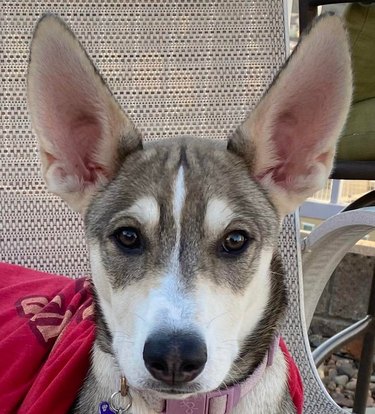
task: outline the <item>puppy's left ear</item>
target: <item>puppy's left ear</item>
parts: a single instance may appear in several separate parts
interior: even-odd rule
[[[307,35],[303,36],[298,46],[266,94],[254,110],[228,142],[228,149],[244,157],[247,161],[252,175],[268,192],[274,204],[281,216],[292,212],[308,197],[323,187],[331,171],[337,140],[342,130],[350,107],[352,91],[352,81],[350,55],[346,32],[340,19],[334,16],[324,16],[317,20]]]

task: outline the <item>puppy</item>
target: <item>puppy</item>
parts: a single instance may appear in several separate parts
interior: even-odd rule
[[[328,16],[319,19],[305,36],[256,107],[226,142],[215,142],[203,138],[185,137],[146,143],[133,123],[122,110],[75,36],[59,18],[47,14],[39,21],[33,37],[28,75],[28,100],[33,127],[38,138],[44,178],[50,191],[57,194],[84,217],[95,289],[97,334],[92,353],[92,366],[73,411],[77,413],[126,412],[133,414],[178,413],[204,414],[289,414],[297,411],[288,389],[288,369],[285,354],[280,348],[278,338],[287,304],[282,268],[277,253],[278,234],[284,216],[293,211],[308,197],[323,186],[331,170],[337,140],[344,125],[350,105],[352,88],[350,57],[345,31],[338,17]]]

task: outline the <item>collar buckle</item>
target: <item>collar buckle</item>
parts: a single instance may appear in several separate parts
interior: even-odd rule
[[[207,394],[207,414],[214,412],[220,414],[230,414],[239,401],[241,394],[241,390],[240,385],[236,385],[227,389],[215,391]]]

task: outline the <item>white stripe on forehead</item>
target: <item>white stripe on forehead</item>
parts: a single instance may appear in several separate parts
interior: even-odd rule
[[[177,228],[179,227],[181,218],[181,212],[183,208],[185,200],[185,193],[184,170],[182,166],[179,167],[178,173],[176,177],[174,190],[173,209],[173,211]]]
[[[169,263],[165,271],[164,277],[161,281],[159,288],[153,290],[150,296],[150,306],[148,306],[147,314],[154,325],[159,327],[163,324],[171,329],[183,329],[189,320],[189,315],[192,309],[192,305],[188,296],[184,293],[181,275],[181,270],[179,254],[180,250],[182,213],[185,204],[186,192],[184,176],[184,168],[180,166],[175,179],[172,192],[172,198],[173,218],[175,223],[176,235],[175,243],[171,252]]]
[[[232,220],[234,216],[234,212],[229,206],[226,200],[221,199],[217,198],[213,198],[208,201],[206,209],[206,213],[204,223],[205,227],[208,232],[215,234],[221,233],[228,226]]]
[[[182,166],[180,166],[178,171],[174,185],[173,202],[173,214],[175,223],[176,231],[176,242],[172,253],[171,262],[171,269],[175,274],[179,273],[179,255],[181,236],[181,218],[182,212],[185,202],[186,191],[185,186],[184,174],[184,170]]]
[[[159,223],[160,217],[160,208],[158,203],[156,199],[152,196],[146,196],[139,199],[133,204],[128,208],[118,213],[114,216],[112,220],[116,220],[127,215],[132,216],[142,224],[146,226],[155,226]]]

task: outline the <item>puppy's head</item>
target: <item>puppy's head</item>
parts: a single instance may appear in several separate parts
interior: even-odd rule
[[[351,74],[349,53],[345,31],[337,17],[326,17],[319,20],[303,40],[258,105],[228,141],[221,143],[189,137],[155,143],[145,143],[132,122],[119,106],[72,32],[56,17],[49,15],[40,20],[33,38],[28,78],[28,94],[32,123],[39,140],[44,177],[50,190],[63,198],[74,209],[84,213],[94,282],[107,329],[106,339],[121,369],[133,387],[153,389],[169,394],[184,394],[211,390],[240,376],[256,362],[257,349],[252,349],[261,332],[274,332],[285,306],[282,276],[270,270],[282,217],[292,211],[306,198],[322,187],[331,170],[336,142],[345,121],[351,100]],[[272,335],[266,336],[266,348]]]

